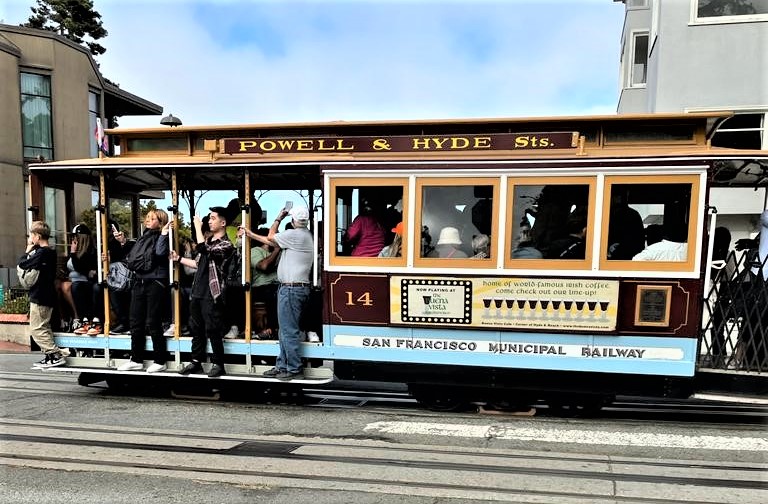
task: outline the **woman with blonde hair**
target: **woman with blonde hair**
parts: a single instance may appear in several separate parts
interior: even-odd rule
[[[169,248],[168,236],[170,225],[167,213],[159,209],[147,211],[144,222],[144,231],[125,258],[126,266],[134,272],[135,280],[131,293],[130,318],[131,348],[131,359],[117,368],[120,371],[143,371],[146,340],[145,334],[147,326],[152,340],[153,362],[147,369],[149,373],[166,371],[167,345],[162,326],[163,307],[167,301],[169,270],[168,262]],[[122,246],[127,242],[123,232],[114,231],[114,237]]]
[[[378,257],[400,257],[401,255],[402,240],[403,228],[403,222],[401,221],[391,230],[394,234],[392,243],[384,247],[379,254]]]

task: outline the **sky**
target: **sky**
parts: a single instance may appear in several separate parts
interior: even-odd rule
[[[301,0],[143,0],[94,0],[94,5],[110,35],[99,41],[108,51],[96,58],[104,75],[123,89],[159,105],[188,125],[246,124],[316,121],[477,118],[604,114],[614,114],[618,103],[620,43],[625,5],[611,0]],[[36,0],[1,0],[0,19],[5,24],[25,23]],[[160,116],[120,117],[119,124],[126,127],[159,127]]]
[[[109,36],[99,41],[108,51],[97,58],[103,74],[122,88],[159,105],[189,125],[278,122],[540,116],[615,113],[618,100],[619,53],[624,6],[611,0],[378,0],[279,0],[154,0],[150,1],[94,0]],[[36,0],[3,0],[0,4],[0,18],[9,25],[26,21]],[[121,117],[121,126],[158,126],[160,116]]]

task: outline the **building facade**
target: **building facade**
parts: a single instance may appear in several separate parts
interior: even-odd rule
[[[17,257],[24,248],[26,239],[22,231],[36,214],[43,215],[53,230],[52,240],[58,252],[63,253],[67,242],[67,232],[76,222],[83,210],[93,206],[91,186],[64,180],[54,185],[30,184],[27,163],[98,157],[99,151],[94,133],[98,117],[105,128],[112,125],[116,117],[127,115],[161,115],[162,107],[130,93],[109,82],[100,72],[96,63],[87,49],[53,32],[7,25],[0,25],[0,160],[0,214],[4,223],[0,228],[0,268],[14,267]]]
[[[626,8],[622,40],[620,74],[621,91],[617,110],[618,114],[717,111],[733,111],[735,116],[713,126],[716,130],[711,139],[713,146],[753,149],[768,149],[768,32],[768,0],[621,0]],[[749,188],[717,189],[718,224],[729,228],[734,238],[745,237],[755,232],[760,211],[766,207],[766,191]]]

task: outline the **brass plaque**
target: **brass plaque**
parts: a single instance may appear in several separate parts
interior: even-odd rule
[[[671,296],[672,286],[638,285],[637,290],[635,316],[635,325],[640,326],[649,326],[664,327],[669,326],[670,318]]]

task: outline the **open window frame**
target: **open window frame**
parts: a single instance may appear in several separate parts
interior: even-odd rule
[[[448,177],[444,178],[428,177],[417,177],[415,183],[415,230],[421,230],[425,224],[423,220],[424,200],[423,202],[424,187],[447,187],[488,186],[492,187],[491,231],[499,229],[499,217],[500,177]],[[476,269],[493,269],[497,267],[498,261],[496,257],[498,246],[499,233],[491,232],[489,248],[490,258],[475,258],[471,256],[466,258],[450,258],[422,257],[420,248],[414,249],[413,266],[419,268],[453,268]],[[435,229],[432,238],[437,244],[440,229]],[[420,235],[415,233],[414,243],[421,243]]]
[[[594,239],[596,200],[596,176],[537,176],[533,177],[510,177],[507,181],[507,246],[504,252],[505,256],[504,263],[506,269],[571,270],[590,270],[592,263],[593,248],[592,243]],[[521,186],[561,186],[564,185],[583,185],[588,187],[587,207],[587,233],[584,239],[585,245],[585,259],[564,259],[550,258],[532,259],[511,257],[512,251],[517,242],[516,225],[521,216],[514,214],[515,188]]]
[[[603,217],[599,258],[599,265],[601,271],[653,271],[676,272],[694,272],[699,240],[701,176],[697,174],[681,175],[606,175],[604,181],[604,192],[602,213]],[[611,198],[613,185],[658,185],[691,184],[691,191],[688,212],[687,239],[688,245],[686,259],[682,261],[641,261],[608,259],[608,238],[611,213]]]
[[[385,267],[389,268],[406,266],[410,241],[407,222],[409,194],[409,181],[407,177],[373,177],[369,178],[331,177],[328,186],[329,218],[328,239],[329,262],[331,266]],[[362,188],[388,187],[402,187],[402,205],[403,227],[401,253],[399,257],[361,257],[338,254],[336,237],[339,229],[338,215],[338,188]]]

